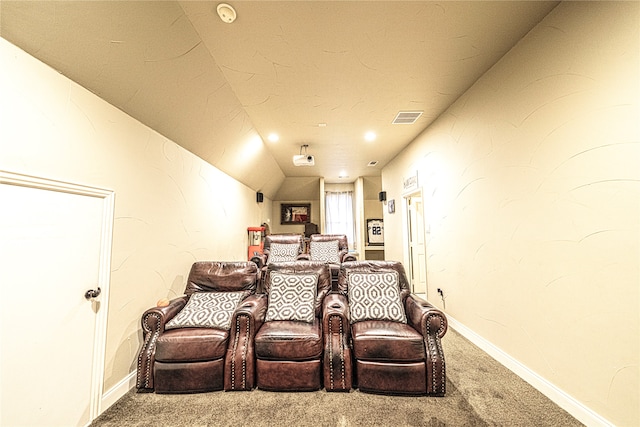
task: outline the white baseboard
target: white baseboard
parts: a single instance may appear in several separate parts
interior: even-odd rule
[[[101,401],[100,410],[100,415],[109,408],[135,386],[136,380],[136,370],[124,378],[112,388],[103,394]]]
[[[600,427],[612,427],[613,424],[584,405],[509,355],[447,314],[447,318],[449,326],[517,375],[527,382],[579,421],[587,426]]]

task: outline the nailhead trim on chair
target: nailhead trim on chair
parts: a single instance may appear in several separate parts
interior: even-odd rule
[[[245,342],[243,346],[242,361],[242,386],[243,390],[246,390],[246,367],[247,357],[248,345],[250,329],[250,324],[249,320],[250,320],[248,316],[243,316],[246,320]]]
[[[233,348],[231,358],[231,390],[235,390],[235,354],[236,354],[239,337],[239,323],[237,319],[236,320],[235,325],[236,327]]]
[[[146,367],[144,374],[142,371],[143,358],[141,356],[138,361],[138,372],[143,374],[138,377],[137,388],[149,388],[149,384],[151,376],[151,359],[153,352],[152,350],[155,349],[156,342],[159,336],[159,327],[153,333],[148,327],[147,321],[149,317],[155,317],[159,326],[161,319],[157,313],[148,313],[144,318],[143,324],[146,332],[146,338],[142,348],[146,349],[144,353],[146,358],[145,369]]]
[[[332,390],[334,387],[334,379],[333,358],[333,342],[331,338],[332,334],[332,320],[330,317],[329,322],[329,349],[330,381],[330,386]]]
[[[339,326],[339,342],[341,343],[340,348],[341,372],[341,379],[342,389],[346,389],[345,366],[344,349],[342,344],[344,341],[344,336],[343,325],[340,316],[334,316],[330,316],[329,325],[329,336],[333,336],[333,320],[337,319]],[[333,340],[329,338],[329,347],[330,383],[330,387],[333,391],[334,387],[334,379],[333,356]]]
[[[340,347],[341,369],[341,372],[342,388],[346,390],[345,371],[344,347],[343,345],[344,341],[344,336],[343,325],[338,316],[334,316],[338,318],[338,320],[340,327],[339,335],[341,344]]]
[[[241,357],[242,357],[242,386],[241,390],[246,390],[246,366],[248,346],[249,333],[250,329],[249,316],[243,315],[236,318],[239,319],[241,317],[245,318],[246,322],[246,329],[245,340]],[[237,319],[236,324],[236,331],[233,348],[232,354],[231,367],[231,390],[236,390],[235,383],[236,359],[240,330],[240,323]]]
[[[426,320],[429,351],[431,358],[432,365],[435,367],[438,361],[438,356],[442,359],[440,375],[438,376],[434,373],[432,376],[432,388],[434,392],[439,392],[444,394],[446,385],[444,355],[440,340],[434,338],[430,331],[431,326],[430,319],[434,317],[440,317],[440,314],[429,314]],[[444,331],[444,326],[442,322],[440,322],[440,326],[437,331],[437,336],[440,337]],[[440,386],[440,390],[438,390],[438,378],[442,379]]]

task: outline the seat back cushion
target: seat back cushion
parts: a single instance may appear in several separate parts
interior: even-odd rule
[[[262,279],[262,283],[264,288],[264,293],[268,295],[270,291],[271,282],[270,275],[276,272],[290,274],[314,274],[318,276],[315,303],[315,317],[322,317],[322,306],[325,296],[332,290],[331,273],[328,264],[324,263],[305,260],[299,260],[294,262],[269,264]]]
[[[337,285],[336,291],[344,296],[348,296],[348,282],[347,277],[350,273],[355,272],[370,273],[381,272],[396,271],[398,275],[398,283],[400,292],[401,300],[403,304],[409,294],[411,294],[411,286],[408,280],[403,266],[401,262],[396,261],[359,260],[361,261],[350,261],[342,262]]]
[[[340,263],[339,250],[339,243],[336,239],[331,241],[311,241],[309,250],[310,256],[311,261],[325,262],[329,263],[338,264]]]
[[[295,261],[299,253],[300,246],[295,243],[272,243],[269,254],[268,261],[270,263],[275,263],[288,262]]]
[[[190,271],[185,292],[186,296],[198,292],[225,292],[250,291],[250,293],[255,293],[257,285],[258,273],[258,268],[256,264],[252,262],[231,262],[209,261],[200,261],[193,264]]]
[[[165,329],[184,328],[194,327],[201,328],[215,328],[229,331],[233,314],[239,304],[249,293],[245,291],[240,292],[199,292],[192,294],[184,308],[172,319],[166,324]]]
[[[269,277],[270,283],[268,294],[268,306],[265,321],[284,320],[300,321],[308,323],[312,323],[315,317],[315,303],[318,280],[318,274],[292,274],[288,273],[272,272]]]
[[[348,251],[348,240],[346,235],[342,234],[314,234],[310,236],[310,242],[321,241],[331,241],[335,240],[338,241],[338,246],[340,251],[344,250]]]
[[[348,288],[348,296],[350,312],[350,323],[366,320],[388,320],[402,323],[406,323],[406,317],[400,294],[400,290],[397,271],[392,270],[378,272],[366,272],[352,271],[347,274]]]

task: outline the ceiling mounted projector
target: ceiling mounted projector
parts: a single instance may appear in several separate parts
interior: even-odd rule
[[[294,166],[314,166],[315,163],[314,156],[305,154],[301,155],[294,155],[293,158],[293,162]]]
[[[315,162],[314,156],[307,154],[308,145],[302,145],[300,149],[300,155],[293,155],[293,162],[294,166],[314,166]]]

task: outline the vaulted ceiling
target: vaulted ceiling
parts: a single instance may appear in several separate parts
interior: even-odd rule
[[[224,23],[216,13],[217,1],[1,1],[0,6],[0,35],[99,96],[250,187],[273,198],[288,178],[323,177],[329,182],[350,182],[361,176],[378,176],[383,166],[390,161],[540,21],[559,2],[489,1],[228,1],[238,14],[234,23]],[[308,153],[315,156],[314,167],[295,167],[291,159],[308,143]],[[391,124],[399,111],[423,111],[415,124]],[[374,141],[364,139],[365,132],[375,132]],[[267,139],[272,132],[280,136],[276,143]]]

